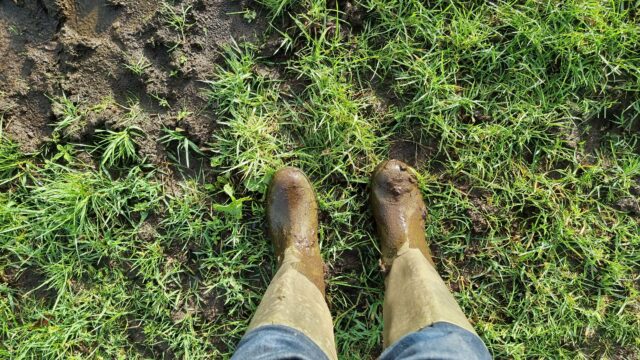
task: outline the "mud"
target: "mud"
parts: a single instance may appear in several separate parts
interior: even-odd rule
[[[0,107],[5,133],[20,145],[24,152],[36,151],[52,138],[52,125],[60,114],[54,110],[51,99],[64,94],[76,104],[83,116],[80,126],[65,135],[68,141],[91,143],[96,129],[138,125],[147,136],[141,141],[139,153],[150,162],[160,165],[168,163],[166,149],[159,142],[162,127],[185,129],[191,139],[201,146],[209,141],[217,121],[212,111],[207,111],[207,103],[200,80],[206,79],[213,70],[213,64],[220,60],[220,48],[231,41],[256,41],[266,27],[265,18],[259,11],[257,18],[249,24],[240,14],[232,14],[254,7],[247,1],[199,0],[176,1],[173,10],[187,9],[187,27],[183,36],[168,24],[166,11],[158,0],[1,0],[0,6],[0,53],[4,54],[4,61],[0,62]],[[142,60],[147,66],[142,75],[138,76],[124,65]],[[126,116],[134,110],[139,116]],[[180,111],[189,115],[177,118]]]
[[[633,197],[626,197],[617,201],[615,205],[621,211],[629,213],[633,215],[640,215],[640,201],[637,199]]]
[[[57,293],[54,290],[50,289],[44,284],[46,279],[45,275],[40,272],[36,269],[31,267],[27,267],[20,271],[8,268],[4,270],[4,273],[0,272],[0,283],[5,283],[17,290],[21,294],[29,294],[38,301],[51,305],[55,302]]]
[[[400,160],[415,168],[423,168],[428,161],[429,161],[436,150],[431,147],[423,145],[421,142],[402,139],[396,139],[391,142],[389,150],[389,158]]]

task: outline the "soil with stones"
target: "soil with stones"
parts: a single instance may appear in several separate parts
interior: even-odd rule
[[[127,118],[127,126],[138,126],[146,135],[140,144],[140,154],[154,164],[168,166],[167,156],[159,140],[162,127],[179,127],[186,130],[192,140],[199,144],[206,144],[217,122],[211,111],[204,111],[208,104],[202,90],[206,85],[201,82],[212,72],[214,63],[220,60],[220,47],[233,41],[256,41],[267,25],[258,11],[256,20],[249,21],[242,16],[243,12],[254,12],[253,5],[245,1],[203,0],[186,0],[174,2],[170,9],[154,0],[0,0],[0,52],[4,57],[0,64],[0,117],[5,134],[18,143],[25,152],[36,151],[51,138],[53,125],[61,115],[51,99],[64,95],[75,103],[85,116],[81,125],[65,133],[73,141],[90,143],[97,129],[119,128],[123,117]],[[171,10],[181,15],[184,8],[186,15],[184,33],[171,26],[168,19]],[[143,64],[144,73],[137,75],[125,65]]]

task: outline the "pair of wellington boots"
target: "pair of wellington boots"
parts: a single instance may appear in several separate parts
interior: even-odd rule
[[[390,160],[379,165],[373,173],[371,185],[371,204],[378,231],[382,254],[382,264],[386,272],[383,317],[383,339],[385,349],[405,335],[419,330],[436,322],[448,322],[474,332],[472,327],[434,267],[424,233],[426,210],[413,169],[398,160]],[[285,325],[301,331],[317,344],[327,355],[329,359],[337,359],[331,314],[325,301],[324,267],[318,244],[318,232],[317,204],[312,186],[304,174],[296,168],[285,168],[277,171],[271,182],[267,198],[267,210],[269,234],[274,246],[279,268],[271,282],[250,324],[248,331],[266,325]]]

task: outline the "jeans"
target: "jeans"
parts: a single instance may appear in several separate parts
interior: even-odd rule
[[[387,348],[380,356],[380,360],[389,360],[458,359],[491,359],[491,355],[480,338],[471,332],[451,323],[443,322],[437,322],[419,331],[406,335]],[[232,360],[256,359],[261,360],[324,360],[328,359],[324,352],[313,341],[296,329],[280,325],[266,325],[255,329],[246,334],[240,342]]]

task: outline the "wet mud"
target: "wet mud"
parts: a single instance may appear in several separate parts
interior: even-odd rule
[[[59,115],[50,99],[64,95],[76,104],[84,116],[82,124],[67,135],[71,141],[90,143],[96,129],[122,127],[121,120],[135,106],[140,116],[126,118],[129,124],[141,128],[146,135],[140,145],[140,155],[155,164],[168,163],[165,150],[158,140],[163,127],[179,127],[186,130],[192,140],[199,144],[208,142],[217,122],[212,112],[208,110],[202,82],[212,72],[214,63],[220,61],[220,48],[232,41],[256,41],[267,26],[262,15],[250,23],[237,13],[254,7],[248,1],[188,0],[172,2],[174,10],[188,9],[186,19],[188,24],[184,36],[168,23],[166,10],[158,0],[0,0],[0,52],[5,57],[0,64],[0,113],[5,134],[18,143],[25,152],[35,152],[52,137],[52,127]],[[144,75],[137,75],[125,66],[138,61],[145,63]],[[177,117],[178,112],[189,115]]]

